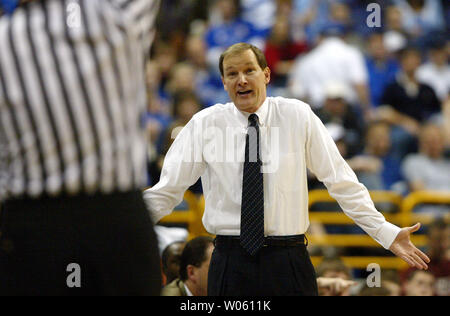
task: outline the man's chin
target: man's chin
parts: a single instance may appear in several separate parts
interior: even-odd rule
[[[251,112],[251,110],[255,108],[255,103],[250,100],[239,100],[239,98],[237,99],[235,99],[234,102],[235,105],[239,110],[247,112]]]
[[[252,111],[255,107],[255,106],[251,104],[236,104],[235,102],[235,106],[241,111],[248,112],[254,112]]]

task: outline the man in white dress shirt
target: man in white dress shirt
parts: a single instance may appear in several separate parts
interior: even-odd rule
[[[389,249],[411,265],[420,269],[427,269],[428,257],[410,243],[409,234],[419,229],[420,225],[402,229],[391,224],[376,210],[367,190],[357,179],[354,173],[341,156],[323,124],[312,111],[309,105],[297,100],[278,97],[266,97],[266,87],[270,80],[270,70],[261,51],[252,45],[240,43],[230,47],[221,55],[219,65],[225,90],[229,93],[232,102],[213,106],[197,113],[178,135],[165,158],[160,181],[144,193],[144,198],[150,210],[154,223],[169,214],[182,199],[186,189],[201,177],[205,199],[204,226],[209,233],[217,235],[208,278],[208,295],[317,295],[317,286],[314,269],[306,249],[304,234],[309,226],[308,209],[307,167],[327,186],[330,193],[339,203],[346,214],[385,248]],[[260,172],[253,172],[256,163]]]
[[[339,82],[345,86],[346,95],[345,100],[352,104],[359,104],[366,115],[370,110],[370,103],[367,84],[368,77],[363,54],[355,47],[346,42],[343,35],[345,31],[339,25],[330,25],[323,28],[318,45],[307,54],[298,57],[291,71],[288,85],[292,96],[296,98],[306,99],[310,102],[312,107],[319,108],[323,106],[326,98],[326,88],[330,83]]]

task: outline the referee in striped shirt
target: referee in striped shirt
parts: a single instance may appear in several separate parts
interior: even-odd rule
[[[156,239],[148,212],[143,202],[141,190],[145,184],[146,168],[144,132],[141,119],[146,107],[144,68],[154,34],[154,23],[160,0],[29,0],[10,7],[12,0],[0,0],[3,7],[0,18],[0,200],[3,204],[0,212],[0,295],[159,295],[161,283]]]

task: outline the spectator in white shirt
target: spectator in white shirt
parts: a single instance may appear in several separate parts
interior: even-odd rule
[[[430,123],[421,128],[419,136],[419,153],[415,154],[411,154],[406,157],[403,163],[403,170],[412,191],[423,190],[431,190],[450,191],[450,160],[444,156],[444,137],[442,129],[437,125]]]
[[[430,190],[448,192],[450,191],[450,159],[444,156],[444,137],[443,130],[437,125],[430,123],[422,127],[419,134],[419,153],[406,156],[402,165],[403,172],[408,183],[411,191]],[[429,213],[438,217],[447,214],[450,210],[450,206],[446,205],[424,205],[415,209],[416,212]]]
[[[418,81],[428,85],[433,88],[438,98],[443,102],[450,96],[450,66],[448,62],[449,55],[447,54],[445,42],[433,43],[428,50],[428,54],[429,60],[418,68],[416,75]]]
[[[342,37],[344,30],[339,26],[328,26],[323,30],[321,39],[317,47],[307,54],[302,56],[296,61],[291,72],[288,85],[292,96],[299,99],[308,100],[314,108],[321,107],[325,100],[325,88],[329,82],[340,82],[346,86],[347,92],[346,101],[352,104],[360,104],[365,114],[368,114],[370,104],[368,94],[368,88],[367,83],[368,77],[363,54],[356,48],[346,43]]]
[[[422,37],[427,35],[431,32],[437,30],[444,30],[445,26],[441,1],[437,0],[394,0],[393,4],[397,6],[401,12],[403,26],[409,35],[415,37]]]
[[[205,199],[203,223],[209,233],[217,235],[208,278],[208,295],[317,295],[317,285],[314,270],[306,250],[304,234],[309,226],[306,166],[326,185],[331,195],[337,199],[345,213],[378,242],[416,268],[426,269],[429,259],[410,242],[409,234],[419,229],[420,225],[401,229],[389,223],[375,208],[367,190],[357,179],[354,173],[341,156],[325,127],[307,104],[297,100],[275,97],[267,97],[266,87],[270,80],[270,70],[260,49],[248,44],[241,43],[230,46],[222,55],[219,62],[223,84],[232,101],[226,104],[218,104],[198,112],[178,135],[166,156],[159,183],[145,192],[144,197],[151,211],[152,218],[156,222],[170,212],[182,200],[185,190],[201,176]],[[247,214],[250,197],[243,193],[251,189],[248,184],[249,179],[253,180],[252,185],[261,187],[262,192],[252,191],[263,200],[252,199],[252,210],[260,214]],[[262,230],[263,236],[262,244],[256,233],[251,247],[246,243],[250,227],[256,231]],[[264,227],[245,225],[247,218],[241,216],[243,212]],[[255,162],[258,169],[249,177],[248,170],[255,167]]]

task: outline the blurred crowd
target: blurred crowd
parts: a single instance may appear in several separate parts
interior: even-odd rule
[[[152,51],[152,57],[146,68],[149,101],[146,122],[150,143],[148,151],[149,171],[149,186],[158,181],[164,156],[177,133],[196,112],[213,104],[230,102],[222,85],[218,65],[219,55],[230,45],[237,42],[250,42],[265,52],[272,73],[268,95],[297,98],[308,103],[328,128],[341,153],[369,190],[393,190],[405,195],[414,190],[439,190],[450,191],[450,97],[449,35],[450,25],[450,2],[438,0],[393,0],[387,1],[321,0],[167,0],[162,2],[158,22],[158,31]],[[321,184],[310,174],[309,188],[320,188]],[[190,189],[201,194],[200,181]],[[448,208],[432,209],[436,213],[448,212]]]

